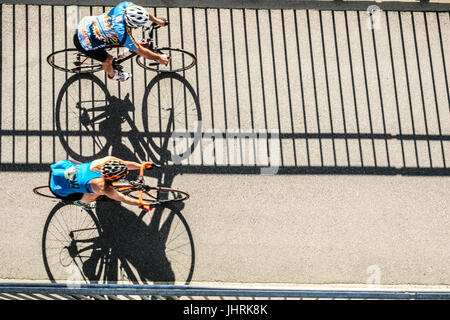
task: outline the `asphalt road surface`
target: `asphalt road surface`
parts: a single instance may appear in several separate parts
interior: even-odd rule
[[[104,233],[109,235],[110,260],[102,262],[110,281],[120,281],[233,284],[437,286],[448,288],[450,276],[450,180],[450,120],[449,95],[450,51],[450,21],[449,12],[370,11],[346,11],[235,9],[148,8],[158,16],[169,17],[170,27],[158,30],[157,45],[184,49],[195,54],[198,65],[177,75],[145,71],[134,60],[124,63],[124,70],[134,73],[132,79],[123,84],[107,80],[103,72],[81,78],[51,68],[45,58],[52,52],[71,46],[73,33],[80,16],[101,14],[110,7],[17,5],[1,4],[1,79],[0,158],[2,203],[0,229],[0,279],[4,281],[69,281],[77,274],[59,237],[65,238],[89,217],[79,209],[65,216],[64,208],[51,215],[58,202],[32,194],[33,187],[47,184],[49,164],[64,158],[88,161],[104,152],[130,160],[157,160],[165,166],[150,172],[146,181],[187,191],[192,197],[180,206],[161,208],[143,215],[138,209],[113,203],[98,204],[94,211]],[[70,109],[78,103],[114,110],[92,137],[80,124],[80,115]],[[112,116],[120,112],[123,122]]]

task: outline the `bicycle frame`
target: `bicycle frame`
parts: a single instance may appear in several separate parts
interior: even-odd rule
[[[93,108],[85,108],[80,105],[84,102],[78,102],[75,107],[81,111],[80,120],[81,124],[85,127],[87,131],[91,131],[90,127],[97,123],[101,123],[101,121],[105,120],[115,112],[119,112],[120,117],[122,123],[125,122],[129,125],[132,131],[139,132],[138,129],[128,114],[132,109],[128,109],[128,106],[124,108],[122,106],[116,110],[111,111],[111,104],[104,105]],[[153,160],[151,161],[156,161],[156,157],[155,159],[152,152],[145,141],[139,136],[135,137],[139,141],[132,141],[130,137],[129,138],[131,143],[136,149],[142,160],[149,157]],[[91,118],[89,114],[93,114],[95,112],[101,112],[95,116]],[[123,101],[131,103],[128,98],[128,93]],[[95,144],[98,145],[98,141],[94,140]],[[141,150],[138,150],[140,146]],[[86,101],[89,103],[91,101]],[[131,105],[130,107],[135,107]]]
[[[145,190],[144,175],[145,168],[146,169],[150,168],[153,166],[157,167],[156,166],[150,162],[144,162],[141,166],[139,175],[137,180],[135,181],[128,181],[129,185],[128,184],[124,184],[120,182],[114,183],[112,184],[115,189],[120,192],[122,192],[131,189],[135,189],[139,190],[139,200],[140,204],[142,207],[147,206],[152,210],[151,203],[145,202],[143,199],[143,194]]]
[[[158,47],[154,43],[153,36],[155,31],[161,27],[153,22],[150,27],[143,27],[143,32],[148,31],[148,38],[141,41],[139,45],[157,53],[159,53]],[[119,71],[122,71],[121,63],[134,57],[137,56],[137,53],[133,52],[132,53],[123,58],[114,58],[113,63],[113,68]],[[118,45],[107,48],[109,49],[120,48],[123,46]],[[79,67],[89,58],[87,57],[77,66]],[[158,65],[159,63],[155,62],[148,65]],[[80,57],[82,53],[78,53]],[[167,20],[166,25],[169,24]]]
[[[143,162],[141,166],[139,175],[137,181],[130,181],[126,180],[126,184],[122,181],[117,182],[113,182],[112,185],[117,191],[121,192],[126,191],[132,189],[139,191],[139,197],[138,197],[141,207],[145,206],[149,206],[150,210],[152,203],[146,202],[143,199],[143,193],[151,188],[151,187],[145,185],[144,178],[144,170],[153,167],[161,167],[151,162]],[[45,195],[41,193],[36,191],[37,189],[46,188],[50,188],[49,185],[43,185],[34,188],[33,191],[39,195],[54,199],[58,199],[62,202],[67,203],[71,203],[74,201],[69,201],[67,202],[58,198],[59,197],[49,195]],[[159,204],[156,200],[154,204]]]

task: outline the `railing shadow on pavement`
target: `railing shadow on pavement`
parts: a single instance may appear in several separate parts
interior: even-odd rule
[[[448,14],[435,12],[421,13],[378,12],[378,18],[386,25],[376,33],[389,47],[384,56],[377,52],[377,42],[373,29],[368,32],[363,30],[363,19],[368,19],[366,11],[351,13],[325,12],[251,11],[234,9],[230,10],[193,10],[171,14],[192,18],[194,51],[199,56],[200,34],[206,41],[206,55],[203,51],[202,74],[197,67],[191,79],[196,79],[195,89],[181,76],[157,76],[151,80],[144,93],[143,116],[155,115],[152,125],[143,118],[143,133],[126,113],[112,114],[94,133],[84,130],[78,116],[74,122],[64,111],[69,91],[78,94],[74,88],[80,80],[75,77],[68,78],[55,101],[55,121],[57,126],[53,130],[17,129],[13,124],[19,113],[13,115],[12,129],[0,128],[2,160],[0,164],[0,171],[47,171],[50,164],[48,152],[57,161],[58,137],[68,157],[85,161],[101,155],[113,154],[155,161],[159,158],[172,159],[174,154],[167,151],[174,145],[173,133],[178,131],[180,140],[188,141],[189,154],[170,164],[170,170],[177,173],[258,174],[272,164],[277,174],[325,174],[449,176],[447,112],[448,92],[441,91],[446,86],[438,86],[438,73],[448,84],[444,51],[443,30]],[[148,102],[151,92],[156,92],[152,100],[171,99],[171,94],[161,95],[160,85],[164,82],[175,82],[181,85],[196,107],[193,117],[178,127],[168,128],[171,119],[160,116],[161,105],[153,105],[154,111],[149,110]],[[228,62],[222,57],[213,57],[211,44],[215,36],[205,23],[206,30],[196,30],[195,22],[201,19],[218,21],[220,38],[223,13],[229,15],[231,28],[237,22],[243,22],[243,30],[239,30],[241,42],[237,39],[238,30],[231,29],[231,41],[233,49]],[[109,93],[104,82],[93,75],[80,79],[87,83],[88,89],[102,96],[92,103],[92,108],[106,101],[117,109],[134,108],[126,97],[114,96]],[[428,30],[418,39],[416,29],[412,39],[403,39],[402,26],[419,24],[422,17],[426,21],[434,21],[433,30]],[[435,37],[436,57],[427,66],[420,58],[419,45],[429,49],[431,36]],[[429,69],[432,90],[425,91],[425,78],[396,70],[403,65],[406,72],[415,65],[419,69]],[[321,47],[318,39],[317,50],[323,52],[323,61],[314,58],[312,32],[314,22],[320,23]],[[334,30],[335,54],[328,51],[323,27],[326,20]],[[261,161],[243,160],[243,141],[254,143],[249,157],[263,155]],[[404,76],[421,85],[417,87],[420,100],[412,101],[412,89],[399,80]],[[319,79],[320,72],[331,69],[335,57],[337,66],[337,79]],[[388,108],[383,92],[385,86],[393,86],[390,115],[384,113]],[[392,50],[396,38],[400,39],[397,49],[415,47],[416,57]],[[272,29],[276,14],[282,25],[282,37],[278,37]],[[299,26],[301,17],[307,18],[302,30],[289,33],[288,17],[290,25]],[[43,126],[43,101],[39,95],[39,127]],[[369,70],[376,69],[372,85],[375,93],[369,92]],[[398,119],[397,127],[387,128],[386,121],[395,115]],[[216,118],[224,114],[225,132],[217,133],[217,127],[224,127]],[[251,127],[246,133],[240,121],[250,117]],[[256,151],[255,144],[258,139],[268,146],[260,152]],[[133,128],[125,132],[118,122],[125,120]],[[223,85],[223,97],[213,92],[216,84]],[[338,17],[343,24],[342,36],[336,33]],[[248,29],[248,22],[256,23],[256,33],[250,38],[252,30]],[[283,62],[275,57],[278,49],[284,49]],[[238,69],[238,47],[245,58]],[[273,92],[264,92],[265,83],[273,83]],[[399,110],[399,95],[407,93],[402,105],[403,110]],[[294,94],[293,80],[296,76],[300,91]],[[351,33],[348,22],[358,23],[355,33]],[[208,119],[203,121],[200,109],[200,99]],[[237,141],[240,145],[234,155],[230,145]],[[304,78],[311,73],[313,85],[308,85]],[[272,69],[265,66],[265,54],[272,63]],[[256,116],[265,122],[264,126],[254,124]],[[264,128],[266,133],[261,140],[257,128]],[[190,125],[194,119],[203,124],[196,127]],[[306,93],[316,101],[303,101]],[[249,100],[239,93],[248,89]],[[8,8],[14,18],[18,8]],[[278,119],[268,126],[267,122],[276,115]],[[42,78],[42,62],[39,62],[39,78]],[[286,76],[287,83],[282,82],[277,74]],[[138,91],[132,86],[130,94],[134,97]],[[287,54],[289,45],[293,50],[288,61]],[[262,101],[253,101],[258,94],[262,94]],[[212,144],[212,155],[204,152]],[[271,45],[264,53],[263,42]],[[299,71],[289,66],[296,61]],[[339,36],[343,42],[341,49],[337,45]],[[188,104],[185,99],[180,101],[184,109]],[[301,37],[306,48],[301,53]],[[385,70],[381,70],[381,60],[385,60]],[[350,68],[345,69],[338,66],[348,63]],[[287,94],[287,100],[281,102],[282,94]],[[221,52],[226,43],[219,41]],[[19,104],[13,98],[13,110]],[[219,154],[219,144],[226,145]],[[426,105],[425,101],[433,101],[435,105]],[[238,159],[234,163],[231,158],[237,154]],[[198,129],[211,126],[211,131]],[[336,100],[332,101],[332,85]],[[231,72],[225,73],[227,63]],[[127,144],[122,143],[123,138],[129,139]],[[39,144],[32,150],[32,142]],[[382,84],[383,79],[394,79]],[[238,73],[247,75],[238,79]],[[360,58],[362,63],[351,62]],[[345,93],[347,83],[351,88]],[[197,96],[202,91],[202,100]],[[255,81],[262,84],[260,89]],[[199,87],[200,77],[204,77]]]

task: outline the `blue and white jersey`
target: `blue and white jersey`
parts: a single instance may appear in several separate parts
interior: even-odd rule
[[[127,48],[131,51],[137,50],[138,46],[131,33],[131,28],[125,25],[124,14],[127,7],[135,5],[132,2],[126,1],[120,3],[108,12],[98,16],[88,16],[83,18],[78,25],[77,34],[80,43],[85,50],[92,50],[119,45]]]

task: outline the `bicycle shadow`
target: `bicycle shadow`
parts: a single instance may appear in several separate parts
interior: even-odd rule
[[[113,283],[119,281],[130,281],[136,283],[175,283],[187,284],[192,280],[195,264],[195,250],[193,237],[188,224],[182,214],[184,203],[179,203],[160,206],[149,212],[136,212],[114,201],[97,201],[95,212],[101,234],[100,249],[92,252],[81,268],[85,281]],[[168,124],[165,131],[161,131],[157,137],[148,134],[148,123],[144,133],[139,131],[130,115],[134,113],[136,109],[130,99],[128,94],[122,99],[110,95],[106,87],[95,75],[74,75],[67,80],[58,96],[56,111],[63,115],[56,118],[57,133],[69,157],[81,162],[88,162],[107,154],[135,162],[150,161],[165,164],[170,160],[171,154],[166,150],[173,126]],[[197,111],[200,115],[198,99],[188,81],[177,74],[165,74],[154,77],[147,87],[145,95],[149,96],[159,85],[159,81],[176,81],[186,86],[196,102]],[[171,187],[174,178],[178,173],[169,167],[147,171],[146,176],[151,177],[158,186]],[[90,130],[86,130],[86,115],[90,112],[97,121]],[[96,142],[86,147],[81,145],[84,137],[93,140],[101,136],[101,144]],[[78,128],[69,125],[71,113],[77,119],[77,113],[81,123]],[[79,152],[71,146],[69,137],[79,137]],[[78,111],[70,113],[69,108],[70,103],[74,104]],[[86,92],[82,91],[81,81],[87,81]],[[134,179],[139,173],[131,171],[129,178]],[[122,130],[125,122],[131,129],[127,131]],[[92,150],[92,154],[81,153],[85,149]],[[103,278],[99,279],[99,268],[103,270]],[[100,97],[92,95],[96,92],[100,92]],[[146,104],[146,114],[151,112]],[[82,108],[87,103],[89,107]],[[103,256],[100,262],[101,251]],[[91,91],[92,97],[88,98]]]
[[[111,201],[98,201],[95,212],[78,208],[74,204],[58,202],[50,213],[45,225],[42,245],[44,265],[51,282],[67,282],[106,283],[128,282],[141,283],[188,284],[192,279],[195,266],[195,248],[192,233],[187,222],[182,213],[184,203],[169,204],[155,208],[151,212],[141,211],[140,214],[123,206],[119,202]]]
[[[126,94],[124,98],[119,98],[110,94],[106,85],[97,77],[91,74],[78,74],[71,77],[66,81],[58,95],[55,111],[56,131],[62,145],[69,157],[81,162],[88,162],[106,155],[112,155],[129,160],[142,161],[150,160],[160,164],[169,161],[174,158],[180,160],[192,153],[200,141],[201,125],[201,111],[198,97],[189,82],[181,75],[174,73],[162,73],[154,77],[145,88],[142,103],[142,120],[143,132],[139,130],[134,121],[136,108],[130,99],[130,93]],[[175,151],[173,135],[176,131],[176,138],[184,137],[186,144],[183,151]],[[123,131],[123,123],[128,124],[129,130]]]
[[[108,282],[129,281],[136,283],[181,283],[186,284],[191,281],[195,263],[195,252],[192,234],[186,221],[181,212],[184,206],[170,207],[160,207],[149,213],[143,212],[138,216],[132,211],[115,202],[100,201],[97,205],[96,213],[101,226],[106,247],[110,249],[108,262],[105,268],[107,272],[106,277]],[[150,220],[147,225],[144,218],[145,215],[150,215]]]

